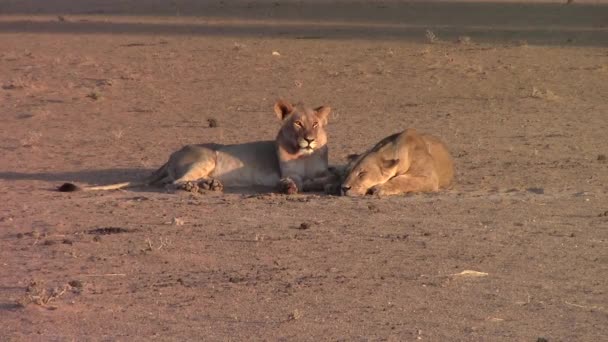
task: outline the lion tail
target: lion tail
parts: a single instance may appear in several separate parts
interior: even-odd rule
[[[80,187],[72,183],[65,183],[59,187],[58,186],[58,191],[62,192],[85,191],[115,190],[120,189],[132,187],[145,186],[156,184],[168,178],[168,162],[166,163],[143,180],[118,183],[108,185],[98,186],[94,186]]]

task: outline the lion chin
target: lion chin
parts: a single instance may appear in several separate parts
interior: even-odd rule
[[[303,147],[305,148],[300,148],[300,151],[302,154],[309,155],[313,154],[314,150],[312,147]]]

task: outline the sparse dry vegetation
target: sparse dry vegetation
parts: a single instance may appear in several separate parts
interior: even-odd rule
[[[29,304],[34,304],[42,306],[47,306],[61,297],[72,287],[67,284],[63,286],[47,288],[44,282],[39,280],[33,280],[29,282],[29,283],[25,291],[25,295],[20,299],[18,300],[18,304],[25,306]]]
[[[36,13],[22,1],[3,2],[0,23],[0,275],[0,340],[197,340],[259,340],[600,341],[608,335],[605,266],[608,216],[606,122],[607,37],[597,5],[525,4],[474,2],[351,2],[341,4],[288,1],[261,6],[255,1],[238,6],[231,2],[179,1],[181,17],[159,5],[114,1],[92,8],[89,1],[36,1]],[[328,125],[330,165],[344,165],[349,154],[360,153],[385,136],[410,127],[439,136],[449,144],[457,172],[455,187],[437,194],[355,199],[321,194],[287,194],[222,188],[211,181],[190,184],[182,192],[167,186],[103,192],[55,192],[61,184],[96,185],[139,179],[159,167],[170,153],[185,144],[230,143],[274,139],[278,123],[271,106],[278,97],[332,106]],[[340,184],[325,190],[338,196]],[[285,183],[285,193],[293,191],[293,184]]]

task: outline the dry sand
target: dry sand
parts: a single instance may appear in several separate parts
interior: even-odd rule
[[[283,340],[500,341],[598,341],[608,336],[608,103],[608,7],[594,4],[530,4],[427,2],[251,3],[176,1],[164,6],[158,1],[53,1],[3,1],[0,6],[0,329],[2,340]],[[140,178],[163,163],[171,152],[185,144],[207,142],[231,143],[273,138],[279,125],[271,110],[278,96],[334,108],[329,124],[331,162],[340,164],[349,153],[361,151],[386,135],[411,126],[443,137],[455,157],[458,174],[456,188],[436,194],[357,199],[319,195],[255,195],[235,192],[201,195],[168,192],[155,188],[95,193],[60,193],[53,190],[62,183],[101,184]],[[208,119],[215,119],[219,127],[209,127]]]

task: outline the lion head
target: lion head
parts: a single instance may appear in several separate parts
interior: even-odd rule
[[[329,106],[323,106],[313,109],[308,108],[301,103],[294,105],[284,100],[280,100],[275,103],[274,109],[275,113],[282,121],[282,126],[278,134],[277,140],[291,155],[309,155],[327,145],[327,135],[325,129],[331,109]]]
[[[350,155],[345,179],[342,183],[341,190],[342,195],[351,196],[363,196],[374,186],[384,183],[395,176],[400,159],[395,159],[394,147],[394,143],[399,134],[395,134],[384,139],[370,150],[361,155]]]

